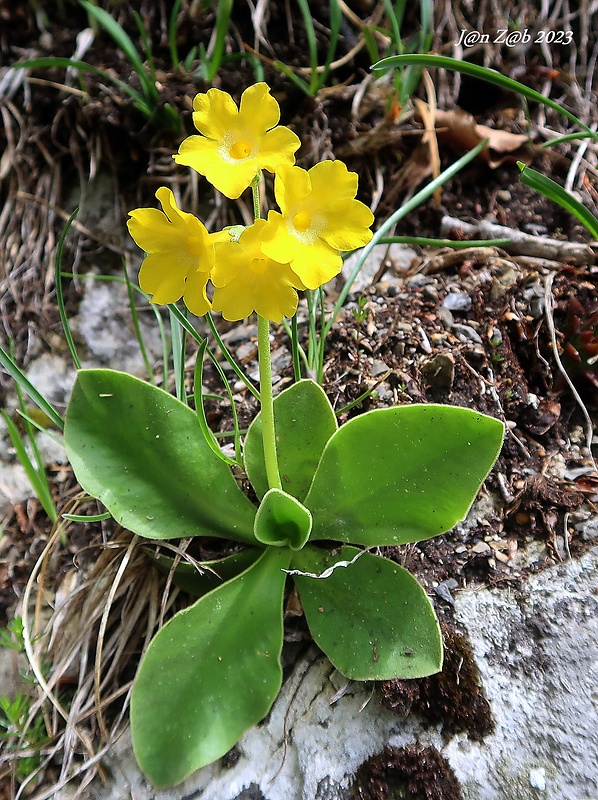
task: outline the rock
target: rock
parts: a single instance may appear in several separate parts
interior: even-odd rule
[[[116,282],[111,283],[89,280],[85,284],[85,289],[77,317],[72,322],[72,327],[84,341],[88,352],[84,359],[86,367],[108,366],[114,369],[119,369],[141,377],[147,377],[145,367],[139,345],[135,337],[127,291],[124,284]],[[139,324],[143,340],[151,360],[160,356],[162,349],[158,326],[154,324],[150,324],[140,317]]]
[[[596,687],[598,680],[598,597],[594,594],[598,575],[598,552],[596,548],[581,559],[556,566],[530,578],[519,595],[513,591],[487,590],[462,592],[456,599],[456,617],[467,628],[495,722],[495,731],[481,746],[455,737],[443,752],[461,781],[465,800],[537,800],[541,776],[545,785],[541,796],[546,800],[595,800],[598,757],[598,717],[596,709]]]
[[[426,380],[428,386],[439,389],[450,389],[453,385],[455,370],[455,361],[452,353],[438,353],[431,358],[421,362],[421,370]]]
[[[419,257],[415,250],[408,246],[394,243],[390,245],[376,245],[368,255],[351,288],[351,292],[359,292],[368,287],[375,281],[376,276],[384,277],[381,272],[396,270],[406,270],[410,268],[414,260],[418,261]],[[345,260],[342,271],[342,275],[345,280],[349,279],[361,256],[361,252],[356,252]]]
[[[494,718],[495,731],[479,742],[458,734],[447,740],[440,732],[441,725],[430,726],[413,714],[403,720],[381,706],[371,684],[348,682],[314,648],[295,666],[265,722],[246,733],[230,756],[198,772],[177,788],[157,792],[147,785],[134,763],[129,740],[124,735],[115,745],[107,759],[114,778],[106,788],[98,781],[85,791],[88,800],[124,800],[134,796],[150,800],[222,800],[350,800],[355,774],[360,765],[389,746],[393,748],[432,747],[444,758],[460,784],[464,800],[560,800],[596,800],[596,765],[598,761],[598,744],[595,699],[598,657],[598,597],[594,594],[598,573],[598,547],[578,561],[569,561],[531,577],[522,589],[467,589],[455,595],[455,617],[468,634]],[[73,794],[64,790],[55,795],[56,800],[65,800]]]
[[[465,312],[471,310],[473,303],[471,297],[465,293],[459,292],[450,292],[445,298],[443,302],[443,306],[452,312]]]

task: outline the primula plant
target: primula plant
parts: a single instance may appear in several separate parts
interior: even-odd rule
[[[251,186],[256,222],[211,234],[193,214],[180,210],[170,189],[161,188],[155,193],[162,207],[132,210],[128,230],[145,255],[139,278],[141,288],[161,305],[181,300],[197,316],[213,309],[234,322],[257,312],[261,409],[244,438],[243,467],[259,501],[256,506],[241,489],[230,466],[196,411],[161,389],[124,373],[104,369],[79,371],[68,409],[64,431],[69,457],[81,486],[104,504],[121,526],[152,541],[198,537],[221,538],[225,555],[208,563],[181,563],[175,578],[199,599],[170,619],[152,640],[138,670],[130,704],[133,747],[141,770],[158,788],[174,784],[226,753],[242,735],[268,713],[282,685],[283,603],[289,582],[294,581],[312,637],[344,677],[360,681],[429,676],[442,668],[442,642],[437,619],[425,591],[407,570],[376,552],[377,548],[422,540],[447,532],[466,514],[498,454],[503,438],[503,423],[469,409],[439,405],[409,405],[370,411],[340,426],[324,390],[312,380],[299,380],[273,398],[268,324],[296,314],[299,291],[316,289],[341,271],[343,253],[369,243],[373,215],[356,197],[358,177],[338,161],[324,161],[306,171],[293,164],[299,140],[289,129],[278,126],[280,109],[263,82],[245,90],[238,109],[230,96],[214,88],[194,98],[194,122],[200,134],[185,139],[174,159],[204,175],[225,196],[235,198]],[[275,172],[274,193],[279,208],[260,219],[259,185],[261,170]]]

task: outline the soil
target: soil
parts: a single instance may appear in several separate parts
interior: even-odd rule
[[[368,286],[350,295],[326,343],[324,388],[338,410],[371,390],[368,397],[340,416],[340,422],[372,408],[414,402],[453,403],[499,417],[508,427],[502,454],[483,491],[480,519],[435,540],[383,551],[411,570],[432,596],[445,629],[449,655],[467,653],[450,619],[454,592],[473,583],[517,587],[529,573],[580,554],[589,546],[577,522],[596,510],[598,478],[586,441],[587,414],[596,423],[598,370],[591,357],[597,353],[598,271],[591,248],[585,261],[549,261],[489,247],[482,251],[415,247],[409,267],[397,266],[390,252]],[[25,368],[40,353],[64,348],[53,282],[53,256],[78,189],[84,192],[97,174],[106,169],[116,182],[115,227],[90,218],[66,240],[62,269],[84,273],[91,262],[117,274],[124,254],[132,251],[123,226],[127,209],[151,205],[158,185],[177,186],[190,211],[199,191],[201,213],[209,215],[214,229],[243,220],[243,203],[217,204],[202,178],[197,186],[170,159],[184,135],[193,132],[189,101],[210,84],[181,67],[174,70],[167,35],[172,2],[105,5],[141,48],[133,11],[137,10],[148,32],[160,91],[155,117],[148,120],[117,86],[91,73],[72,80],[61,68],[29,70],[22,84],[4,85],[0,198],[6,211],[0,215],[0,307],[3,347],[11,341],[17,362]],[[273,2],[261,40],[249,5],[236,8],[228,40],[229,52],[260,47],[264,76],[281,106],[282,122],[295,130],[303,141],[297,163],[307,169],[322,158],[341,157],[360,177],[360,199],[375,206],[376,226],[429,179],[429,154],[422,160],[423,126],[408,109],[399,109],[388,83],[366,82],[371,62],[365,48],[339,68],[315,98],[307,96],[273,65],[277,58],[293,70],[306,65],[305,25],[297,9]],[[518,181],[516,158],[506,154],[497,167],[477,160],[398,224],[395,234],[440,237],[443,216],[474,223],[488,217],[509,228],[560,241],[587,243],[591,237],[574,217]],[[556,135],[566,130],[557,113],[531,103],[528,118],[516,95],[442,74],[436,84],[439,104],[473,113],[477,123],[514,134],[530,133],[523,159],[562,184],[573,175],[575,189],[588,207],[596,213],[595,145],[574,165],[578,142],[542,150],[548,126]],[[88,19],[82,7],[70,0],[46,10],[0,0],[0,56],[2,65],[45,55],[71,57]],[[474,48],[469,56],[569,105],[588,125],[593,122],[585,75],[571,73],[572,50],[553,47],[549,65],[540,46],[519,50],[498,47]],[[0,625],[4,625],[17,609],[28,577],[53,530],[36,499],[15,505],[0,543]],[[472,662],[463,695],[457,700],[466,719],[452,718],[456,701],[441,680],[381,687],[386,703],[402,712],[442,708],[445,727],[482,737],[492,726]],[[46,580],[49,589],[58,590],[74,559],[85,570],[114,531],[108,524],[80,526],[57,552]],[[460,796],[438,753],[398,752],[384,755],[418,798],[417,763],[429,763],[434,774],[446,775],[438,800]],[[193,46],[209,47],[215,12],[199,3],[183,4],[177,29],[178,53],[187,54]],[[108,35],[100,30],[82,59],[139,89],[138,76]],[[255,78],[250,60],[224,62],[213,84],[237,97]],[[458,23],[479,27],[464,1],[437,22],[434,47],[449,53]],[[63,506],[78,491],[73,476],[61,466],[48,466],[56,505]],[[327,49],[328,3],[310,3],[323,60]],[[373,786],[388,778],[381,761],[371,765],[359,797],[382,797]],[[231,428],[227,402],[209,404],[209,422],[216,432]],[[337,59],[349,53],[360,35],[348,16],[344,21]],[[255,351],[238,337],[232,348],[249,372],[255,368]],[[82,294],[79,282],[65,280],[68,312],[75,314]],[[440,145],[441,168],[450,165],[463,151],[456,142]],[[250,394],[239,389],[241,426],[256,412]],[[181,132],[164,125],[167,103],[181,115]],[[381,3],[350,2],[353,13],[366,17]],[[274,330],[274,351],[288,353],[288,340],[283,329]],[[278,387],[292,380],[292,365],[281,357]],[[220,378],[208,370],[205,379],[208,388],[221,395]],[[530,4],[526,16],[541,27],[540,4]],[[12,379],[0,372],[0,394],[11,395]],[[405,19],[405,36],[418,31],[412,9]],[[327,286],[327,303],[334,301],[339,282]],[[588,53],[596,46],[595,27],[589,26]],[[360,90],[365,90],[356,114],[352,107]],[[427,97],[421,85],[415,96]]]

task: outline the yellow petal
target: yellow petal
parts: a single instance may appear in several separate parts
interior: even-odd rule
[[[185,280],[189,271],[188,266],[179,256],[177,252],[149,254],[143,261],[139,275],[139,286],[145,293],[153,295],[152,302],[159,304],[168,304],[178,301],[182,296],[185,289]]]
[[[206,286],[209,276],[209,272],[202,272],[195,270],[190,273],[185,286],[183,297],[186,306],[192,313],[198,316],[202,316],[208,312],[211,308],[211,304],[207,296]]]
[[[244,160],[232,161],[222,155],[223,149],[215,142],[199,136],[191,136],[183,141],[177,154],[173,157],[176,163],[191,167],[206,178],[216,189],[229,198],[236,199],[249,185],[259,170],[259,166],[255,158],[249,158]]]
[[[299,149],[301,142],[297,135],[287,128],[283,126],[279,126],[264,135],[260,142],[258,160],[261,168],[271,172],[276,173],[285,165],[293,166],[295,159],[295,152]]]
[[[130,235],[138,246],[147,253],[152,253],[172,249],[173,243],[173,230],[172,225],[160,210],[140,208],[129,212],[131,218],[126,222]]]
[[[340,200],[354,198],[358,187],[358,177],[356,173],[350,172],[342,161],[324,161],[317,164],[309,170],[308,174],[311,182],[313,200],[319,209],[324,209],[329,205]]]
[[[264,236],[264,232],[268,230],[270,224],[264,219],[258,219],[251,225],[245,228],[239,239],[239,243],[243,251],[251,258],[256,258],[262,256],[262,250],[261,248]]]
[[[240,105],[239,121],[242,126],[260,135],[277,125],[280,118],[280,109],[278,103],[270,94],[270,89],[266,83],[261,82],[247,88],[242,95]]]
[[[235,199],[239,197],[245,189],[249,187],[252,181],[259,172],[259,168],[256,159],[247,159],[247,160],[233,164],[222,161],[218,166],[214,166],[206,173],[206,177],[211,184],[219,191],[227,197],[231,199]]]
[[[280,322],[284,316],[291,317],[297,311],[298,298],[297,293],[290,283],[285,280],[280,275],[278,280],[273,280],[271,276],[261,276],[256,282],[254,298],[254,304],[256,312],[263,317],[274,322]]]
[[[346,251],[353,250],[366,244],[371,240],[373,235],[369,227],[373,224],[374,218],[369,208],[359,201],[348,199],[334,204],[326,210],[326,226],[319,234],[322,239],[334,249]]]
[[[275,197],[283,215],[290,213],[294,209],[301,206],[309,195],[311,191],[311,182],[307,172],[299,167],[293,166],[290,167],[282,166],[276,172],[274,187]]]
[[[230,95],[218,89],[212,88],[207,93],[196,95],[193,102],[193,121],[195,126],[200,133],[209,138],[221,141],[225,133],[237,124],[238,114],[237,106]]]
[[[212,305],[213,310],[221,313],[224,318],[230,321],[237,321],[249,316],[253,311],[252,298],[247,292],[239,291],[239,287],[233,282],[223,287],[215,287]]]
[[[291,262],[291,269],[299,278],[306,288],[313,290],[324,284],[340,272],[342,265],[342,259],[338,251],[330,247],[324,241],[318,240],[312,244],[299,243],[295,257]]]
[[[221,288],[234,280],[247,262],[247,259],[243,251],[238,242],[229,242],[216,243],[215,248],[215,265],[211,275],[211,279],[214,286]]]
[[[294,259],[299,247],[301,247],[301,242],[288,231],[287,223],[280,213],[274,211],[270,211],[267,220],[267,224],[260,233],[261,239],[261,248],[263,253],[275,261],[282,263],[290,263]]]
[[[219,142],[200,136],[193,135],[184,139],[180,146],[178,153],[173,156],[175,163],[190,167],[204,176],[211,165],[220,163],[221,157],[219,153],[220,146]]]

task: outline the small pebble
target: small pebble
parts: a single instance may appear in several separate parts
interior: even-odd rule
[[[464,293],[458,292],[450,292],[445,298],[443,302],[443,307],[448,309],[451,311],[463,312],[468,311],[472,308],[472,300],[470,296]]]
[[[540,791],[546,791],[546,772],[544,768],[536,768],[530,770],[529,775],[529,781],[531,786],[536,789]]]

